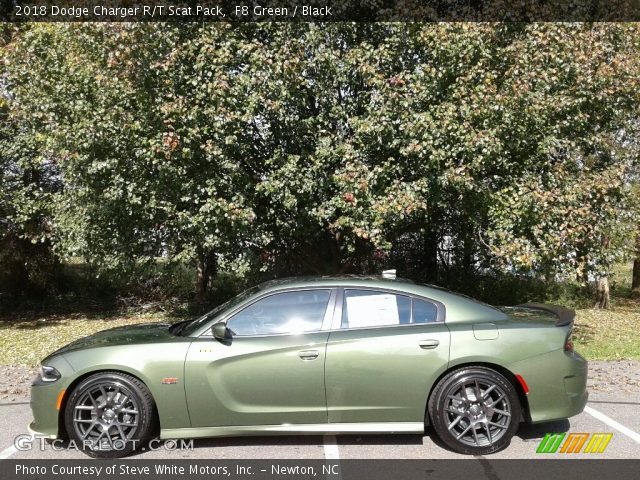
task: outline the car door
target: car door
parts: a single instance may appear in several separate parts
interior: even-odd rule
[[[336,316],[327,345],[325,374],[329,423],[389,422],[423,422],[428,394],[436,378],[446,370],[449,358],[450,334],[444,322],[444,306],[433,301],[387,291],[355,288],[341,290],[336,307],[340,314]]]
[[[327,423],[324,377],[325,350],[336,294],[335,288],[286,291],[270,294],[260,298],[231,316],[226,322],[231,335],[228,341],[221,342],[209,336],[197,338],[192,344],[187,355],[185,367],[186,391],[192,427],[266,425]]]

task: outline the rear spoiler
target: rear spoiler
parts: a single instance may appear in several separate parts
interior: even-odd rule
[[[559,306],[546,304],[530,303],[519,305],[519,307],[543,310],[544,311],[554,314],[558,317],[555,324],[557,327],[571,325],[575,318],[576,314],[574,310]]]

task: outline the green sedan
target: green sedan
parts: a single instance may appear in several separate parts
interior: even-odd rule
[[[120,457],[131,453],[153,438],[170,439],[252,435],[403,433],[422,434],[428,426],[452,450],[466,454],[490,454],[506,447],[522,422],[537,423],[570,417],[581,412],[586,404],[587,362],[573,350],[571,339],[574,311],[546,305],[496,308],[437,287],[375,277],[324,277],[273,281],[254,287],[200,318],[173,324],[144,324],[106,330],[71,343],[45,358],[31,391],[32,433],[53,438],[66,438],[93,457]]]

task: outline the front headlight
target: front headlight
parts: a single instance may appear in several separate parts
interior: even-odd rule
[[[44,365],[41,365],[39,371],[38,377],[34,380],[33,384],[41,384],[52,383],[56,381],[62,377],[58,370],[53,367],[48,366]]]

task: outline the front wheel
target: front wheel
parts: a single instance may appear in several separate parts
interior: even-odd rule
[[[440,439],[453,450],[460,453],[472,455],[482,455],[494,453],[508,446],[518,427],[521,415],[521,405],[516,391],[512,383],[500,373],[486,367],[468,367],[454,371],[442,378],[435,387],[428,406],[428,411],[432,425]]]
[[[76,446],[90,456],[102,458],[117,458],[126,456],[132,453],[150,439],[155,427],[155,407],[151,394],[145,385],[135,377],[115,372],[106,372],[93,375],[82,381],[72,392],[67,402],[65,412],[65,427],[70,439]]]

